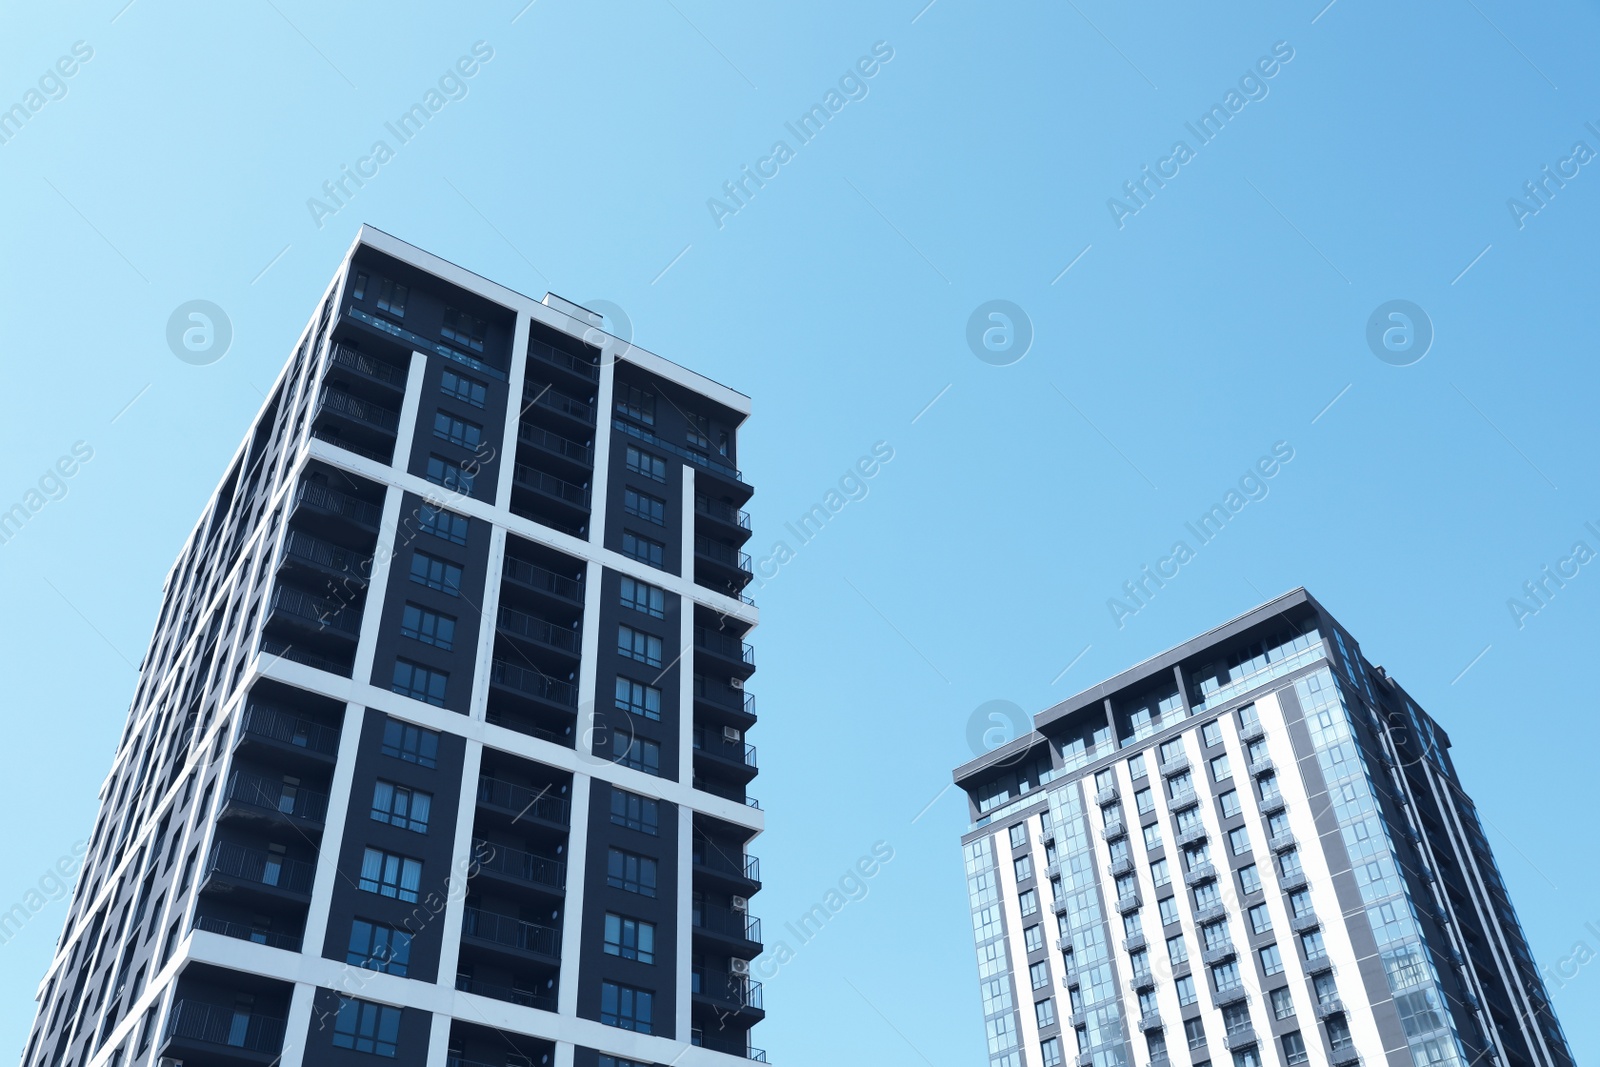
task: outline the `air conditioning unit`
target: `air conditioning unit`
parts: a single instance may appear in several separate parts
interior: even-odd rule
[[[723,738],[726,743],[737,743],[742,741],[742,733],[738,728],[730,726],[724,726],[723,731]]]
[[[732,896],[730,902],[732,910],[739,912],[746,912],[748,908],[748,902],[747,898],[740,896]]]
[[[749,974],[750,966],[749,961],[741,959],[734,958],[730,960],[730,971],[732,975],[747,977]]]
[[[736,677],[731,677],[729,680],[729,686],[736,691],[744,691],[744,683],[743,679]]]

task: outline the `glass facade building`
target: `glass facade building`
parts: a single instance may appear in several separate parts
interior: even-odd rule
[[[1446,734],[1306,591],[1296,590],[1037,715],[1033,732],[955,771],[969,798],[973,823],[964,840],[991,1067],[1038,1067],[1073,1060],[1080,1067],[1387,1065],[1394,1067],[1572,1067],[1573,1062],[1475,810],[1456,775]]]

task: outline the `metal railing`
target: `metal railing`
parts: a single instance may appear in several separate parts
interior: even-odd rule
[[[284,543],[283,556],[310,563],[331,571],[346,573],[364,585],[367,581],[371,563],[372,557],[362,555],[314,536],[302,530],[291,530]]]
[[[553,388],[530,382],[524,389],[523,400],[525,405],[535,405],[549,409],[586,423],[593,424],[595,417],[594,406],[579,401]]]
[[[296,504],[330,515],[346,518],[366,526],[377,527],[381,524],[381,508],[371,503],[360,500],[344,493],[313,482],[304,482],[296,493]]]
[[[275,657],[298,663],[334,674],[348,677],[351,669],[350,665],[294,646],[288,643],[264,635],[260,643],[260,651],[263,656]]]
[[[474,839],[474,858],[480,868],[497,872],[528,884],[545,886],[559,890],[565,890],[566,863],[554,858],[527,852],[479,839]]]
[[[754,666],[754,650],[751,644],[733,636],[701,626],[695,626],[693,630],[693,640],[696,648],[703,648],[726,658]]]
[[[313,596],[288,586],[279,585],[274,588],[269,614],[289,616],[303,621],[317,624],[319,628],[335,630],[353,636],[359,636],[360,624],[356,610],[348,610],[353,607],[347,602]]]
[[[549,344],[539,340],[530,338],[528,342],[528,352],[534,358],[567,369],[592,381],[599,381],[599,370],[596,364],[588,360],[560,350]]]
[[[521,989],[458,974],[456,981],[457,990],[527,1007],[531,1007],[552,1012],[556,1010],[557,999],[555,994],[548,990],[540,991]],[[447,1067],[492,1067],[478,1062],[454,1057],[447,1057]]]
[[[332,364],[351,370],[364,377],[403,389],[405,385],[405,373],[398,367],[363,353],[347,345],[340,344],[333,346],[331,360]]]
[[[592,465],[593,457],[593,447],[579,443],[524,421],[519,428],[519,441],[539,449],[568,458],[585,465]]]
[[[732,478],[744,485],[742,473],[725,459],[694,451],[663,440],[653,433],[622,419],[613,419],[614,428],[653,446],[670,452],[699,466]]]
[[[569,682],[558,680],[533,670],[520,667],[502,660],[495,659],[491,663],[490,681],[501,685],[520,693],[544,699],[568,707],[577,707],[577,686]]]
[[[491,942],[499,945],[548,956],[558,956],[558,931],[554,928],[468,906],[464,911],[463,936]]]
[[[286,710],[262,703],[252,703],[246,709],[241,726],[242,734],[275,741],[331,756],[337,754],[340,738],[339,731]]]
[[[710,972],[697,968],[692,971],[692,992],[711,998],[733,1003],[742,1008],[764,1010],[762,984],[745,976],[728,973]]]
[[[394,433],[398,430],[399,418],[398,413],[373,403],[334,389],[324,388],[319,396],[315,415],[328,411],[387,433]]]
[[[207,859],[207,872],[300,894],[310,894],[315,871],[314,864],[282,858],[279,854],[249,848],[230,842],[216,842]]]
[[[228,780],[224,795],[227,801],[269,810],[298,819],[321,823],[326,816],[328,801],[327,794],[301,786],[289,787],[280,779],[270,779],[244,771],[235,771]]]
[[[527,465],[518,463],[514,469],[514,481],[517,486],[538,492],[582,508],[589,508],[591,493],[589,487],[577,485]]]
[[[508,555],[504,559],[503,575],[508,579],[533,589],[580,604],[583,598],[581,580],[556,573],[542,566]]]
[[[746,573],[752,573],[752,560],[748,553],[703,535],[696,534],[694,541],[695,554]]]
[[[692,865],[718,873],[757,882],[761,881],[759,858],[748,855],[731,856],[714,845],[701,846],[697,845],[692,855]]]
[[[757,751],[754,745],[743,742],[729,742],[703,728],[695,728],[693,732],[693,746],[695,750],[705,752],[709,755],[753,768],[757,767]]]
[[[167,1024],[167,1038],[231,1047],[272,1054],[281,1050],[285,1031],[285,1019],[191,1000],[179,1000],[173,1007]]]
[[[575,653],[579,652],[579,633],[569,628],[559,627],[547,621],[509,607],[500,607],[497,614],[497,625],[502,630],[563,651]]]
[[[702,676],[695,676],[695,698],[726,709],[740,711],[750,715],[755,715],[754,705],[755,701],[754,694],[744,691],[722,691],[706,685]]]
[[[570,801],[554,793],[549,786],[538,790],[490,777],[482,777],[478,782],[477,801],[522,814],[532,813],[533,817],[565,826],[570,822]]]
[[[747,914],[701,906],[692,917],[694,927],[723,935],[758,943],[762,942],[760,918]]]
[[[714,501],[697,493],[695,500],[695,511],[731,525],[734,525],[747,530],[751,528],[751,521],[748,512],[721,501]]]
[[[278,932],[259,930],[249,925],[208,916],[196,917],[194,929],[295,952],[300,951],[303,939],[299,936]]]

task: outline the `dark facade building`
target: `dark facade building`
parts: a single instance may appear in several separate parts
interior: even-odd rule
[[[1298,589],[1038,714],[1033,732],[957,770],[956,780],[970,796],[973,825],[963,840],[992,1067],[1210,1065],[1240,1067],[1374,1067],[1572,1067],[1573,1062],[1472,802],[1457,779],[1446,734],[1308,593]]]
[[[748,398],[601,331],[602,316],[552,295],[536,302],[367,227],[362,229],[172,570],[63,935],[41,987],[24,1067],[406,1064],[430,1067],[713,1065],[766,1057],[749,1040],[764,1007],[747,963],[761,952],[761,927],[749,910],[761,876],[747,849],[763,818],[747,789],[756,773],[750,632],[748,486],[737,466],[737,431],[749,412]]]

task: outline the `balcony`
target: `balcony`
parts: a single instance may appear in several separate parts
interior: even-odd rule
[[[302,936],[259,929],[251,925],[207,916],[197,916],[194,922],[195,930],[255,943],[292,952],[300,952],[303,940]]]
[[[264,634],[259,645],[260,654],[269,660],[280,659],[286,660],[348,678],[352,669],[349,655],[341,659],[319,654]]]
[[[587,513],[591,502],[591,492],[588,486],[575,484],[528,465],[519,463],[514,466],[513,482],[516,487],[528,490],[550,501],[564,506],[574,513]]]
[[[1117,911],[1125,915],[1138,909],[1142,902],[1139,892],[1132,892],[1119,897],[1115,905]]]
[[[599,381],[599,369],[593,358],[579,356],[560,350],[549,344],[531,337],[528,342],[528,353],[530,357],[544,365],[557,368],[578,379],[591,383]]]
[[[721,589],[724,585],[731,590],[730,596],[737,595],[754,577],[751,556],[742,550],[698,533],[694,539],[694,549],[697,566],[696,580],[701,584],[713,588]],[[713,577],[713,581],[700,581],[698,564],[704,561]],[[714,578],[722,578],[725,582],[716,582]]]
[[[695,754],[715,761],[718,766],[747,781],[755,776],[758,771],[756,746],[745,742],[728,740],[722,733],[715,733],[703,728],[694,728],[692,737]]]
[[[1262,796],[1259,806],[1263,815],[1270,815],[1285,809],[1287,803],[1280,791],[1271,794]]]
[[[661,439],[652,432],[624,419],[616,418],[613,422],[613,428],[648,444],[654,448],[664,450],[695,465],[705,472],[716,475],[723,480],[724,484],[746,501],[755,491],[743,481],[741,472],[729,463],[726,457],[699,452]]]
[[[189,1058],[209,1064],[274,1064],[282,1050],[286,1019],[190,1000],[181,1000],[172,1005],[161,1055],[179,1059]]]
[[[325,766],[335,761],[340,743],[340,731],[283,708],[262,702],[252,702],[247,706],[241,722],[239,744],[241,748],[256,745],[275,753],[303,753],[310,762]]]
[[[568,606],[582,607],[583,602],[583,584],[580,578],[559,574],[544,567],[507,554],[504,560],[503,575],[504,579],[520,587]]]
[[[1330,974],[1335,973],[1336,969],[1334,964],[1329,956],[1323,954],[1306,960],[1304,966],[1306,973],[1312,975],[1326,973]]]
[[[1305,887],[1307,883],[1307,877],[1303,868],[1298,868],[1281,873],[1279,877],[1279,885],[1285,891],[1291,891]]]
[[[491,664],[490,679],[491,684],[522,697],[533,698],[569,710],[577,708],[577,685],[553,678],[536,670],[520,667],[500,659],[494,659]]]
[[[595,411],[591,403],[579,401],[548,385],[530,380],[524,389],[523,398],[524,405],[523,414],[527,415],[531,412],[549,412],[561,417],[570,423],[591,430],[595,424]]]
[[[1345,1006],[1340,998],[1336,996],[1319,999],[1316,1005],[1316,1014],[1319,1020],[1325,1020],[1333,1016],[1345,1014],[1346,1010]]]
[[[1163,1029],[1163,1024],[1160,1015],[1156,1013],[1143,1014],[1137,1021],[1137,1028],[1142,1032],[1147,1033]]]
[[[732,947],[731,955],[738,958],[753,959],[760,955],[762,939],[761,923],[759,919],[746,913],[705,906],[697,908],[693,916],[693,931],[696,936],[705,935],[712,936]]]
[[[519,427],[518,439],[520,443],[526,445],[576,471],[592,471],[593,459],[593,449],[590,445],[573,440],[527,422],[522,422]]]
[[[1154,988],[1155,984],[1155,978],[1152,971],[1135,972],[1130,978],[1128,984],[1131,991],[1135,993]]]
[[[295,495],[295,513],[305,512],[319,516],[351,522],[374,535],[381,524],[382,508],[316,482],[302,482]]]
[[[378,435],[392,436],[397,432],[399,421],[398,413],[367,400],[361,399],[338,389],[324,388],[319,396],[314,419],[319,420],[326,414],[334,417],[344,424],[362,429]]]
[[[1224,1037],[1224,1045],[1230,1051],[1238,1051],[1257,1044],[1259,1040],[1252,1026],[1242,1026],[1226,1031]]]
[[[232,813],[253,819],[262,818],[274,823],[291,825],[304,829],[320,830],[325,820],[329,798],[325,793],[280,779],[271,779],[245,771],[235,771],[228,780],[224,793],[223,816]]]
[[[1223,943],[1213,946],[1203,948],[1201,954],[1202,961],[1208,966],[1217,964],[1237,956],[1236,948],[1230,943]]]
[[[1318,928],[1321,924],[1317,915],[1313,912],[1308,912],[1302,915],[1291,916],[1290,927],[1298,933],[1305,933]]]
[[[1295,836],[1291,832],[1283,831],[1272,836],[1269,840],[1269,849],[1273,852],[1283,852],[1295,848],[1297,844]]]
[[[324,634],[354,641],[359,638],[361,621],[361,607],[339,599],[318,597],[279,583],[274,588],[270,603],[268,622],[282,621],[298,630],[319,634]]]
[[[1362,1058],[1352,1042],[1331,1050],[1329,1054],[1329,1062],[1332,1067],[1352,1067],[1362,1062]]]
[[[749,1012],[764,1017],[764,1002],[762,984],[745,976],[705,971],[696,967],[692,972],[691,994],[695,999],[715,1008],[720,1018],[726,1020],[729,1016]],[[758,1019],[749,1019],[751,1024]]]
[[[285,541],[279,565],[312,575],[316,579],[339,584],[348,589],[359,590],[366,588],[372,563],[371,554],[362,554],[326,541],[303,530],[291,529]]]
[[[213,846],[206,862],[203,889],[229,894],[240,892],[277,901],[302,900],[310,897],[315,871],[315,864],[285,858],[284,854],[250,848],[230,842],[217,842]]]
[[[348,345],[337,344],[332,347],[330,365],[346,371],[360,379],[380,384],[395,392],[404,393],[407,374],[402,368],[364,353]]]
[[[1179,831],[1174,839],[1180,847],[1204,840],[1207,836],[1207,828],[1201,823],[1197,823]]]
[[[1246,1001],[1249,997],[1249,990],[1244,984],[1240,983],[1223,990],[1218,990],[1213,996],[1213,1004],[1220,1009],[1224,1007]]]
[[[1194,915],[1194,921],[1197,926],[1207,924],[1226,917],[1227,913],[1226,907],[1221,901],[1196,908]]]
[[[1196,865],[1185,874],[1185,884],[1191,888],[1217,879],[1217,871],[1213,863],[1207,862]]]
[[[1102,838],[1108,842],[1127,835],[1127,826],[1121,818],[1107,821],[1101,833]]]
[[[1141,934],[1136,934],[1124,939],[1122,943],[1125,952],[1131,954],[1145,948],[1147,944],[1145,936]]]
[[[553,1012],[557,1011],[557,997],[553,989],[548,988],[537,990],[517,986],[494,983],[458,974],[454,985],[458,991],[486,997],[507,1003]],[[479,1067],[476,1061],[463,1060],[458,1057],[447,1057],[447,1067]]]
[[[1275,765],[1273,761],[1270,757],[1264,757],[1251,762],[1249,767],[1249,771],[1252,777],[1259,777],[1275,772]]]
[[[497,613],[497,629],[506,634],[530,642],[535,645],[560,653],[574,661],[580,657],[580,632],[569,627],[561,627],[545,620],[508,607],[500,607]]]
[[[731,885],[740,891],[739,895],[748,897],[758,890],[761,882],[759,858],[737,852],[731,853],[725,851],[713,842],[702,842],[697,840],[692,853],[692,869],[694,874],[703,874]]]
[[[1239,736],[1242,743],[1248,744],[1261,739],[1265,736],[1265,729],[1261,721],[1257,720],[1242,727]]]
[[[726,531],[741,542],[749,536],[751,528],[750,517],[748,513],[726,502],[712,500],[700,494],[696,494],[695,503],[695,513],[699,516],[703,516],[722,525]]]
[[[694,701],[708,706],[732,721],[753,725],[755,717],[755,696],[748,691],[728,689],[707,682],[703,675],[697,674],[694,678]]]
[[[1104,806],[1116,802],[1120,796],[1120,791],[1117,785],[1112,785],[1098,789],[1095,795],[1095,801],[1098,806]]]
[[[1131,873],[1134,868],[1134,862],[1130,856],[1122,856],[1112,860],[1107,869],[1110,876],[1114,878],[1126,874]]]
[[[1194,788],[1191,786],[1174,791],[1168,806],[1175,812],[1196,806],[1199,798]]]
[[[698,625],[693,628],[693,643],[696,650],[715,657],[735,674],[745,677],[755,669],[754,649],[752,645],[733,635]]]
[[[473,839],[473,854],[477,870],[488,877],[560,895],[565,889],[566,864],[556,858],[523,851],[480,839]]]
[[[476,794],[478,805],[502,816],[510,816],[510,822],[519,824],[542,823],[549,827],[565,831],[570,825],[570,802],[555,792],[552,785],[537,789],[491,777],[481,777]]]
[[[1070,933],[1059,935],[1055,942],[1055,946],[1057,950],[1064,953],[1072,951],[1074,946],[1073,936]]]
[[[1163,776],[1171,777],[1189,770],[1191,766],[1190,762],[1186,755],[1180,755],[1168,760],[1163,760],[1160,764],[1160,772]]]
[[[462,940],[492,946],[503,954],[515,958],[531,958],[538,962],[552,965],[559,964],[559,931],[554,928],[473,907],[466,907],[464,911]]]

